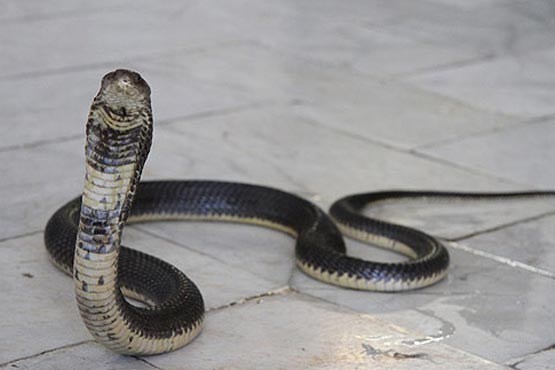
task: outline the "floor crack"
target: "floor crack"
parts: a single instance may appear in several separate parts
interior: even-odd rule
[[[9,236],[8,237],[0,238],[0,243],[21,238],[38,234],[42,233],[45,230],[41,229],[40,230],[36,230],[21,234]]]
[[[218,311],[231,307],[245,304],[252,301],[256,301],[261,304],[263,298],[280,295],[286,295],[293,292],[296,292],[296,290],[289,286],[285,286],[267,292],[239,299],[235,301],[216,307],[207,309],[206,313]]]
[[[508,258],[500,256],[487,252],[471,248],[457,242],[449,242],[448,245],[453,248],[461,250],[478,256],[487,258],[495,261],[509,266],[518,268],[544,276],[555,280],[555,273],[545,270],[517,261],[512,260]]]
[[[94,342],[93,338],[88,340],[86,340],[66,345],[46,350],[43,351],[39,353],[27,356],[12,360],[8,361],[9,362],[0,363],[0,368],[1,368],[14,363],[38,357],[43,355],[61,350],[75,347],[79,346],[83,344],[90,343]]]
[[[531,222],[536,221],[543,218],[555,215],[555,211],[549,211],[540,214],[520,219],[488,228],[480,230],[460,236],[455,237],[446,239],[447,241],[452,242],[457,242],[477,236],[494,232],[517,225],[523,223]]]

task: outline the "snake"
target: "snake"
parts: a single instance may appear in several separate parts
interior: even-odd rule
[[[349,195],[333,203],[328,214],[311,202],[297,195],[267,186],[219,181],[184,180],[140,181],[141,174],[151,147],[153,132],[153,121],[150,86],[137,72],[119,69],[105,75],[91,105],[86,125],[85,162],[85,180],[82,194],[61,207],[48,220],[44,234],[44,243],[50,259],[56,267],[73,277],[76,299],[83,322],[96,341],[116,352],[125,355],[150,355],[173,351],[191,342],[201,331],[204,323],[205,307],[199,288],[180,270],[156,257],[121,245],[122,232],[126,223],[172,220],[237,222],[258,225],[284,232],[295,238],[295,258],[297,267],[308,275],[323,282],[352,289],[391,292],[422,288],[438,282],[446,276],[449,264],[449,253],[440,240],[420,230],[365,216],[363,211],[370,205],[392,199],[419,197],[460,197],[465,198],[539,196],[546,192],[486,194],[396,191],[386,191]],[[347,254],[344,236],[398,252],[409,258],[401,262],[377,262],[360,259]]]

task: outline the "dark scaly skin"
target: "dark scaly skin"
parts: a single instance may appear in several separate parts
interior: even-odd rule
[[[156,258],[120,245],[121,232],[127,219],[131,222],[174,219],[227,221],[257,224],[284,231],[296,237],[297,264],[306,273],[325,282],[350,288],[386,291],[414,289],[433,284],[445,276],[449,262],[448,252],[437,239],[418,230],[364,217],[360,213],[364,206],[390,198],[435,197],[474,199],[553,196],[554,192],[541,192],[506,194],[476,194],[421,192],[385,192],[353,195],[340,200],[331,207],[331,214],[339,227],[321,210],[310,202],[291,194],[267,187],[235,183],[204,181],[172,181],[138,182],[150,148],[152,133],[152,117],[150,105],[150,88],[138,74],[123,69],[105,75],[100,90],[92,105],[88,123],[86,151],[87,173],[83,195],[65,205],[51,217],[45,231],[45,243],[51,259],[58,267],[74,276],[77,298],[83,320],[95,338],[112,350],[125,354],[152,354],[170,351],[185,345],[200,332],[204,313],[204,305],[199,290],[186,276],[172,266]],[[377,263],[347,256],[340,230],[352,237],[398,251],[409,256],[411,260],[399,263]],[[150,307],[140,308],[126,302],[123,295],[144,301]]]

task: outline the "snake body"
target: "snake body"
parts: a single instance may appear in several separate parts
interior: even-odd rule
[[[120,245],[121,234],[125,223],[159,220],[187,220],[226,221],[256,224],[286,232],[296,238],[296,263],[302,271],[324,282],[355,289],[394,291],[420,288],[437,282],[446,275],[449,259],[448,251],[437,239],[417,230],[361,216],[361,210],[370,203],[390,198],[441,195],[447,194],[396,192],[359,194],[341,199],[332,206],[329,216],[315,205],[295,195],[272,188],[254,185],[211,181],[160,181],[140,182],[141,173],[151,145],[153,124],[150,102],[150,88],[138,73],[125,70],[117,70],[104,76],[101,87],[92,104],[86,128],[86,174],[83,194],[60,208],[49,220],[45,230],[45,243],[49,256],[55,265],[73,277],[78,305],[83,321],[96,340],[118,353],[140,355],[168,352],[187,344],[201,331],[204,313],[203,299],[196,285],[173,266],[150,255]],[[408,261],[397,263],[372,262],[348,256],[341,232],[348,236],[395,250],[410,257]],[[142,301],[145,307],[130,304],[125,297]]]

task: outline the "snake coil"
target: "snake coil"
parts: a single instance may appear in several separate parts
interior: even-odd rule
[[[117,70],[104,76],[100,89],[91,106],[86,128],[86,173],[83,194],[60,208],[49,220],[45,230],[45,244],[50,258],[57,267],[73,276],[78,305],[84,323],[97,341],[120,354],[141,355],[163,353],[182,347],[193,339],[201,330],[204,313],[203,299],[196,285],[173,266],[150,255],[124,247],[120,243],[124,223],[158,220],[212,220],[258,224],[286,232],[296,238],[296,262],[300,269],[312,277],[328,283],[355,289],[394,291],[420,288],[434,283],[445,277],[449,261],[448,252],[438,240],[418,230],[364,217],[360,212],[367,204],[385,199],[421,196],[454,196],[452,194],[394,192],[359,194],[344,198],[335,203],[330,210],[331,218],[315,205],[290,193],[262,186],[212,181],[164,181],[140,182],[141,173],[151,145],[153,125],[149,86],[137,73],[126,70]],[[362,260],[347,255],[342,232],[350,237],[395,250],[410,257],[409,261],[398,263],[381,263]],[[129,304],[125,297],[142,301],[146,307]]]

